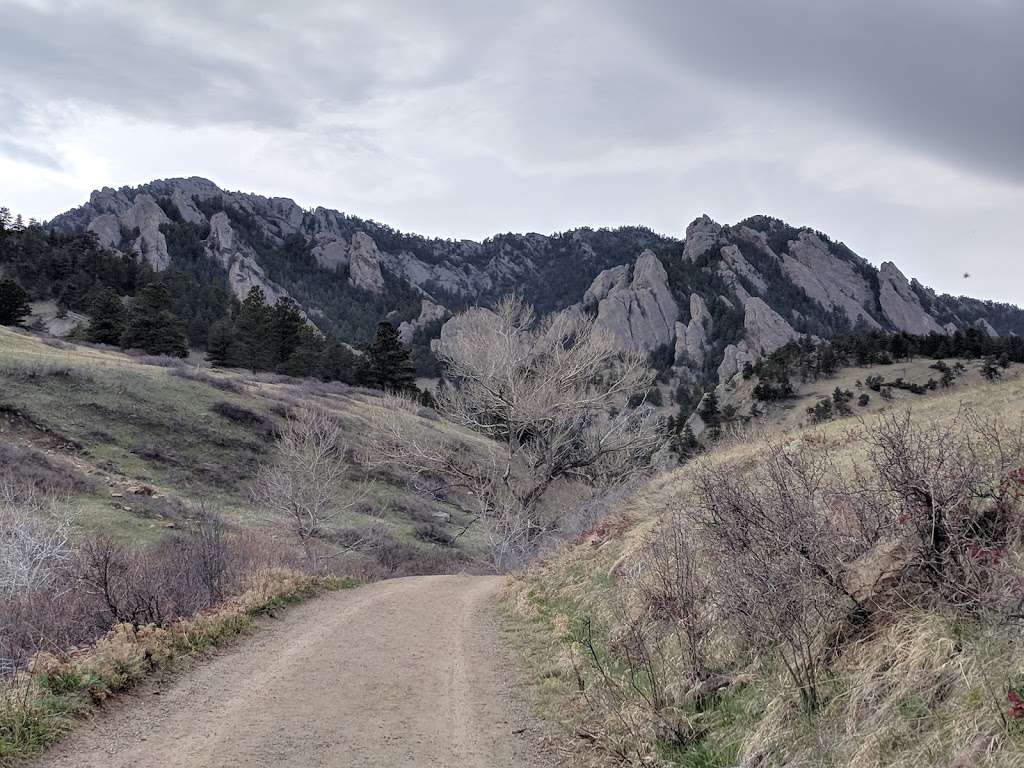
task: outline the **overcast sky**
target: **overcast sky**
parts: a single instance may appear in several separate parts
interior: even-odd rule
[[[939,290],[1024,303],[1024,0],[561,0],[545,2],[469,0],[322,2],[197,1],[0,0],[0,204],[42,220],[85,201],[91,189],[175,176],[204,175],[223,187],[294,198],[303,207],[325,205],[427,235],[479,238],[502,231],[556,231],[582,225],[642,224],[681,238],[687,222],[703,212],[726,224],[760,212],[826,231],[874,263],[890,260]]]

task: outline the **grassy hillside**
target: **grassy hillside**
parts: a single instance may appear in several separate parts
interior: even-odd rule
[[[277,429],[292,411],[311,405],[331,412],[343,423],[355,463],[363,446],[366,424],[377,409],[391,407],[378,392],[279,376],[210,370],[195,363],[165,358],[135,358],[110,349],[63,343],[0,327],[0,472],[7,471],[72,496],[80,529],[131,542],[155,542],[167,531],[189,525],[193,508],[203,504],[242,526],[266,523],[249,499],[249,488],[260,464],[271,459]],[[440,502],[428,503],[410,492],[399,475],[356,468],[351,481],[368,486],[366,500],[334,528],[364,530],[371,526],[406,548],[403,559],[422,554],[437,561],[409,567],[437,569],[451,553],[475,554],[478,544],[472,532],[446,547],[416,532],[418,527],[457,531],[464,524],[457,511]],[[404,413],[419,429],[472,442],[425,410]]]
[[[872,374],[924,381],[930,372],[925,361],[871,369],[851,369],[804,389],[799,398],[725,437],[707,456],[649,482],[618,514],[529,568],[512,589],[508,606],[529,630],[528,652],[546,708],[567,727],[567,741],[580,763],[695,766],[1024,766],[1024,708],[1015,701],[1024,683],[1024,641],[1019,612],[1024,556],[1019,525],[1024,484],[1021,430],[1024,413],[1024,375],[1013,367],[995,384],[984,383],[974,367],[952,388],[919,395],[899,391],[890,402],[875,396],[851,417],[807,427],[806,408],[838,386],[851,389]],[[910,406],[909,434],[938,436],[915,455],[939,489],[949,477],[969,476],[977,464],[994,467],[993,494],[965,495],[961,511],[992,503],[1015,522],[998,549],[970,543],[964,550],[969,569],[939,587],[883,578],[880,562],[897,558],[896,534],[865,547],[841,567],[803,554],[808,541],[830,555],[833,542],[815,539],[790,521],[791,508],[767,503],[779,493],[772,472],[788,483],[811,476],[816,480],[788,496],[790,507],[809,508],[813,531],[841,541],[835,552],[857,539],[851,510],[886,512],[905,501],[873,487],[886,470],[875,471],[864,435],[877,435],[879,418],[903,414]],[[780,518],[746,530],[755,538],[746,545],[709,537],[716,514],[761,508],[762,502]],[[752,551],[795,562],[799,579],[780,583],[775,562],[764,562],[763,583],[740,589],[751,571]],[[786,664],[813,668],[817,698],[808,705]],[[830,598],[828,579],[837,576],[863,607],[847,614],[845,598]],[[988,424],[996,420],[1005,428],[999,433],[973,430],[967,423]],[[774,550],[765,545],[765,530],[781,537]],[[889,531],[902,531],[903,516],[895,514]],[[823,473],[798,474],[805,467],[824,467]],[[944,453],[942,434],[958,446]],[[744,531],[733,529],[734,542],[742,542]],[[802,646],[803,662],[788,651]]]
[[[993,393],[992,389],[978,387],[986,383],[980,372],[982,362],[978,360],[959,360],[952,358],[945,361],[951,367],[960,362],[965,369],[948,389],[939,388],[932,392],[917,394],[904,389],[887,387],[891,400],[866,385],[873,376],[889,383],[899,380],[924,387],[931,380],[938,380],[941,374],[931,366],[937,361],[930,358],[916,358],[891,364],[841,368],[832,376],[802,383],[794,379],[796,396],[792,399],[760,404],[763,415],[759,421],[766,434],[800,428],[811,423],[807,410],[823,399],[829,399],[837,388],[854,394],[849,406],[854,414],[859,416],[876,415],[894,407],[931,408],[946,409],[951,402],[977,402],[987,400]],[[721,405],[734,404],[740,414],[748,414],[757,377],[746,380],[739,377],[730,382],[721,401]],[[1020,371],[1011,368],[1003,375],[1009,379],[1016,378]],[[859,406],[856,401],[861,394],[869,397],[867,405]]]

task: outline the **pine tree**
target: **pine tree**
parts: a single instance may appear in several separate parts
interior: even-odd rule
[[[324,346],[321,337],[308,326],[303,325],[292,343],[294,347],[288,357],[277,366],[277,372],[290,376],[301,377],[312,377],[320,375],[320,365]]]
[[[721,413],[717,394],[713,391],[709,391],[702,399],[698,408],[698,414],[708,428],[719,427],[721,420]]]
[[[151,283],[138,292],[132,304],[127,325],[121,340],[122,347],[142,349],[149,354],[185,357],[188,353],[184,325],[180,319],[170,311],[170,297],[167,288],[161,283]]]
[[[30,308],[28,304],[28,295],[20,285],[12,280],[0,280],[0,325],[14,325],[30,314]]]
[[[97,343],[115,345],[119,344],[126,329],[128,314],[121,299],[116,292],[108,288],[103,288],[95,293],[89,305],[90,322],[87,332],[88,340]]]
[[[356,382],[356,373],[359,362],[356,356],[347,346],[336,341],[330,341],[323,348],[319,365],[320,377],[327,381],[341,381],[345,383],[352,384]]]
[[[684,462],[694,456],[700,449],[700,445],[690,426],[685,423],[681,430],[680,430],[671,437],[669,445],[671,450],[679,457],[680,462]]]
[[[215,366],[228,366],[231,360],[232,346],[234,342],[234,326],[229,318],[222,318],[211,325],[207,341],[207,351],[206,358],[208,362]]]
[[[275,361],[276,351],[273,347],[271,338],[272,314],[273,310],[267,306],[264,292],[259,286],[253,286],[242,304],[235,323],[235,337],[232,346],[231,365],[250,368],[254,370],[264,370],[272,367]]]
[[[289,297],[280,297],[268,315],[271,331],[270,345],[272,350],[273,362],[278,365],[288,360],[302,343],[306,340],[303,333],[306,328],[306,322],[299,310],[298,305]]]
[[[367,351],[367,384],[374,387],[391,391],[410,391],[415,389],[415,373],[410,358],[409,350],[401,343],[398,332],[389,322],[384,321],[379,323],[374,341]]]
[[[986,358],[983,362],[980,370],[982,375],[986,380],[991,382],[1001,377],[1002,373],[996,358],[992,356]]]

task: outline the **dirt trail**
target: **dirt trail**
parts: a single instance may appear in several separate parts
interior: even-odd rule
[[[34,765],[85,768],[156,766],[163,768],[226,768],[230,767],[327,768],[411,766],[420,767],[496,768],[547,765],[534,750],[542,735],[517,697],[521,692],[494,606],[501,578],[440,576],[398,579],[338,593],[295,607],[235,648],[187,672],[162,689],[143,690],[78,729]]]

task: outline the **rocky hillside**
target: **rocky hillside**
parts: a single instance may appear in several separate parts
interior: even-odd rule
[[[672,241],[640,227],[612,231],[581,229],[557,235],[498,235],[483,242],[431,239],[405,234],[381,224],[324,208],[305,211],[289,199],[225,191],[203,178],[160,180],[138,187],[95,191],[87,204],[54,218],[48,226],[65,233],[92,231],[109,248],[135,251],[155,270],[164,270],[182,257],[175,244],[198,237],[207,258],[220,267],[233,295],[242,300],[252,286],[261,286],[270,300],[290,294],[319,326],[349,341],[366,341],[382,315],[405,326],[402,333],[408,340],[417,329],[429,327],[432,337],[452,311],[476,304],[487,304],[512,290],[520,290],[543,312],[560,309],[577,302],[596,275],[607,268],[631,261],[645,248],[667,247]]]
[[[826,338],[857,327],[924,334],[948,334],[974,327],[991,335],[1024,334],[1024,311],[1009,305],[935,294],[887,261],[878,268],[824,234],[758,215],[728,227],[703,216],[690,224],[682,241],[638,227],[609,230],[579,229],[549,236],[505,234],[482,241],[428,239],[329,209],[304,210],[291,200],[225,191],[203,178],[158,180],[137,188],[96,190],[85,205],[56,217],[48,226],[65,234],[91,230],[105,247],[135,253],[157,272],[189,259],[204,259],[239,300],[254,286],[261,286],[270,300],[290,295],[320,328],[353,343],[367,341],[377,320],[387,318],[401,327],[403,340],[428,345],[452,313],[471,305],[487,305],[511,290],[519,291],[542,312],[566,309],[595,314],[625,346],[647,350],[666,381],[698,388],[725,384],[744,366],[802,334]]]

